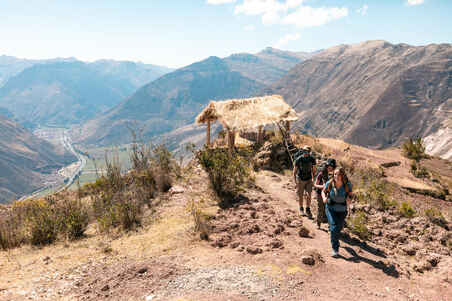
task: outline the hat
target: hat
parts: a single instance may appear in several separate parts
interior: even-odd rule
[[[330,158],[327,160],[327,164],[325,165],[329,166],[333,166],[331,167],[336,168],[336,160],[334,158]]]

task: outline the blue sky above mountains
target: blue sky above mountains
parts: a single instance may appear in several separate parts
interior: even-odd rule
[[[98,0],[94,1],[44,0],[15,0],[11,1],[0,1],[0,54],[29,58],[75,57],[90,61],[102,58],[139,61],[173,67],[180,67],[213,55],[222,57],[236,52],[256,52],[268,46],[295,51],[312,51],[344,43],[354,43],[366,40],[383,39],[393,43],[406,43],[416,45],[432,43],[452,43],[452,1],[448,0],[179,0]]]

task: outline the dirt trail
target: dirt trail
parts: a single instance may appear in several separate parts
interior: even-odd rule
[[[325,263],[306,279],[304,291],[305,300],[353,299],[368,300],[452,300],[452,286],[447,283],[436,281],[426,283],[421,276],[414,275],[409,279],[399,273],[397,269],[391,265],[391,258],[376,246],[371,244],[358,244],[352,240],[347,241],[341,240],[341,246],[340,250],[341,258],[335,259],[331,257],[331,247],[326,224],[322,224],[322,230],[318,230],[315,222],[303,216],[303,223],[313,234],[314,238],[305,241],[304,248],[314,248],[324,257]],[[298,211],[298,202],[292,177],[266,171],[260,173],[256,179],[257,184],[283,205]],[[311,208],[315,208],[317,204],[313,193]],[[321,292],[317,296],[316,291]]]
[[[279,300],[283,301],[358,300],[417,300],[450,301],[452,294],[452,286],[438,277],[435,270],[408,275],[393,264],[394,258],[370,243],[365,244],[345,236],[341,242],[341,258],[335,259],[330,256],[331,250],[329,236],[324,223],[319,231],[315,222],[303,217],[296,217],[309,231],[309,237],[298,236],[299,226],[287,226],[285,231],[277,236],[284,247],[265,250],[255,255],[231,246],[212,247],[213,241],[202,241],[194,237],[189,229],[194,225],[185,207],[191,197],[188,187],[196,187],[197,196],[209,193],[205,173],[194,170],[197,174],[181,185],[181,193],[172,194],[161,208],[160,219],[154,224],[138,233],[125,236],[112,241],[109,253],[105,253],[105,248],[89,239],[75,243],[70,247],[50,247],[39,250],[29,250],[32,256],[29,268],[35,270],[41,266],[42,274],[37,277],[24,270],[9,270],[17,275],[16,281],[1,284],[1,279],[8,279],[8,275],[0,276],[0,300],[108,300],[173,301]],[[235,210],[234,214],[246,212],[247,216],[234,215],[246,222],[253,222],[251,209],[267,207],[266,211],[277,211],[273,220],[290,211],[299,212],[292,176],[263,171],[256,175],[257,189],[247,192],[253,202]],[[302,256],[311,253],[316,262],[309,264],[302,263]],[[0,273],[8,270],[8,263],[0,264]],[[258,210],[259,221],[263,220],[264,212]],[[215,212],[215,221],[225,212]],[[55,248],[50,259],[46,261],[45,256],[51,252]],[[316,201],[313,197],[312,207],[316,207]]]

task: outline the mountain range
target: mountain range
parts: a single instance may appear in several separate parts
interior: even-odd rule
[[[309,53],[296,53],[269,48],[255,54],[235,54],[225,58],[211,57],[204,60],[176,70],[163,76],[139,89],[138,91],[114,108],[89,121],[80,128],[74,131],[77,140],[85,144],[100,145],[106,145],[126,143],[131,141],[130,128],[140,131],[143,138],[148,139],[157,135],[165,133],[193,122],[194,117],[212,100],[249,97],[257,94],[269,87],[271,83],[279,79],[298,63],[309,57]]]
[[[352,45],[340,45],[323,51],[299,64],[266,92],[270,93],[281,94],[289,104],[293,106],[299,114],[300,119],[296,124],[301,131],[317,136],[336,137],[351,143],[376,148],[382,148],[399,145],[408,137],[427,137],[451,126],[452,100],[452,44],[433,44],[425,46],[412,46],[405,44],[393,44],[383,41],[369,41]],[[452,140],[452,134],[448,136],[442,136],[442,143],[447,147]],[[442,155],[447,149],[437,150],[436,155]]]
[[[7,118],[3,115],[0,115],[0,203],[19,197],[24,194],[28,194],[41,187],[46,179],[53,173],[59,169],[75,161],[76,157],[64,149],[55,146],[35,136],[25,128],[19,124]]]
[[[32,127],[39,125],[55,125],[65,127],[85,121],[93,117],[97,114],[117,104],[123,99],[131,95],[139,87],[172,70],[164,67],[124,61],[101,60],[91,63],[85,63],[71,58],[40,61],[21,60],[11,57],[1,56],[0,61],[0,75],[4,84],[0,86],[0,106],[6,108],[13,113],[16,119],[25,125]]]

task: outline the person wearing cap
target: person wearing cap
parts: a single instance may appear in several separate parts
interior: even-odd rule
[[[311,150],[309,146],[304,146],[302,150],[303,154],[295,159],[293,171],[294,180],[296,185],[300,211],[303,216],[308,216],[308,218],[312,219],[312,215],[310,206],[311,204],[311,196],[313,183],[313,179],[316,171],[316,160],[311,156],[310,151]],[[303,199],[305,191],[307,192],[306,199],[306,214],[303,205]]]

